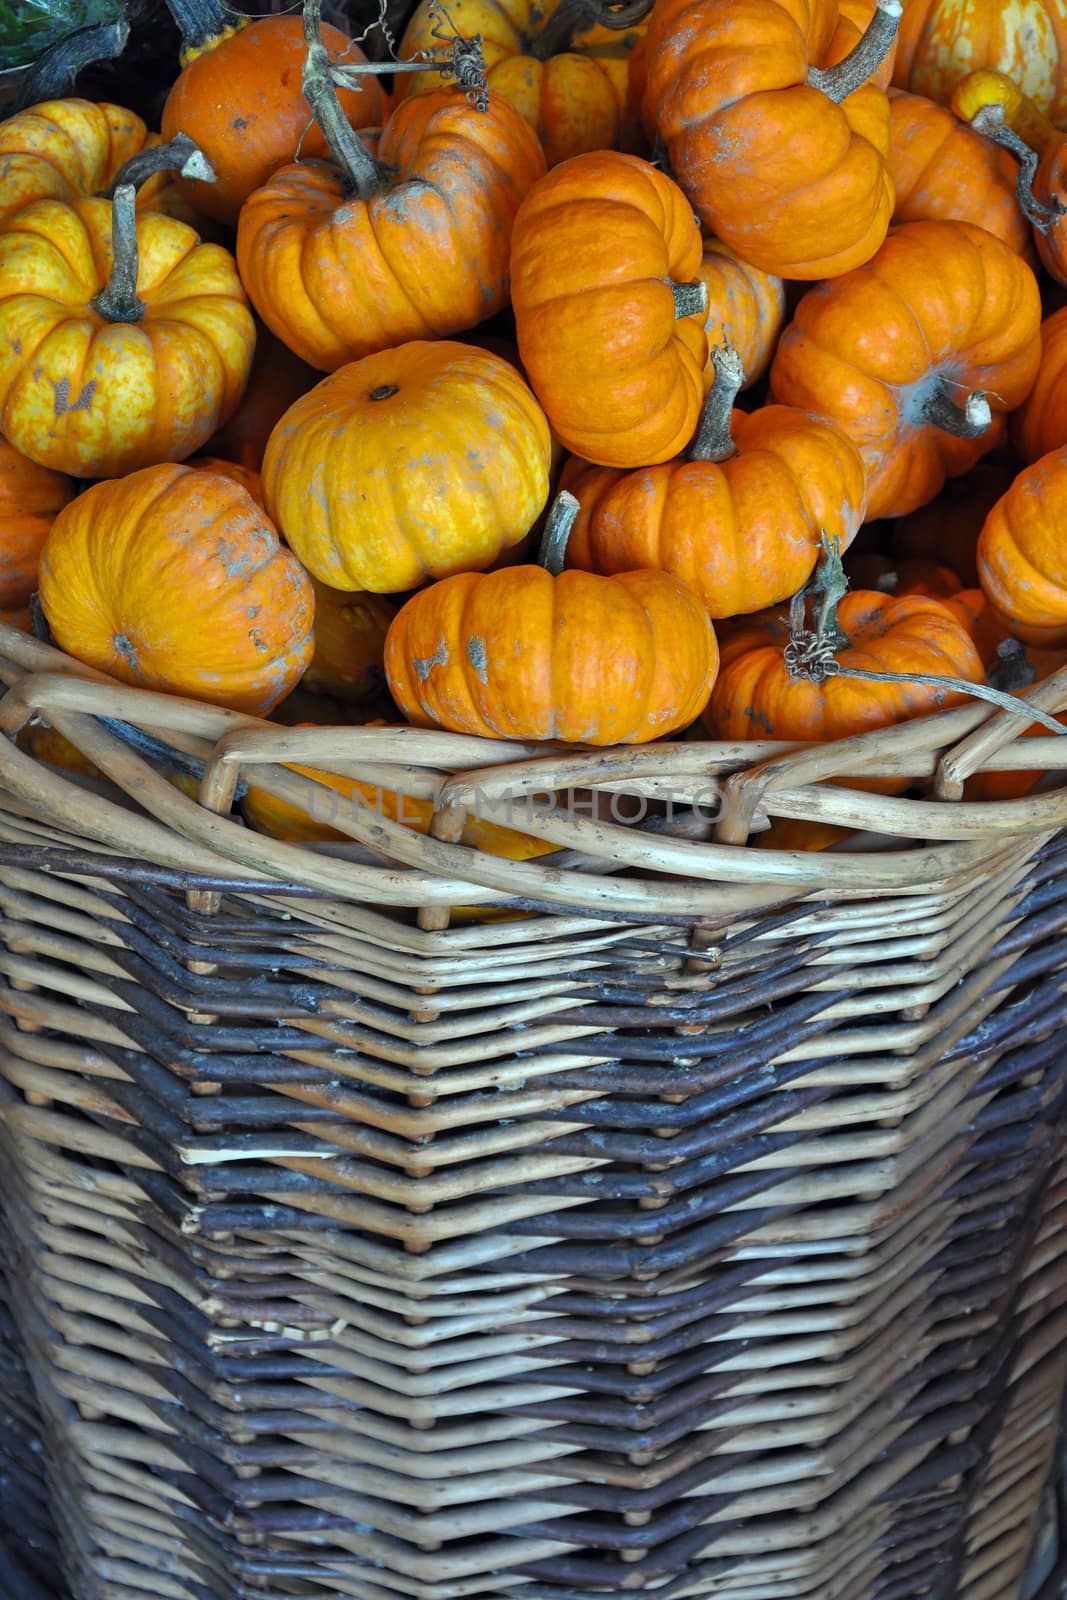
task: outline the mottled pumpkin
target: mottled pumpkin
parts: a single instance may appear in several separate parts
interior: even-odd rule
[[[65,202],[43,199],[23,208],[0,227],[0,433],[32,460],[77,477],[113,477],[152,463],[182,459],[201,447],[240,400],[252,360],[255,330],[232,256],[218,245],[204,244],[188,225],[152,211],[136,216],[136,294],[117,293],[112,268],[113,204],[100,198]]]
[[[1010,427],[1013,445],[1024,461],[1029,463],[1052,451],[1067,445],[1067,307],[1046,318],[1041,327],[1041,360],[1035,384],[1021,407],[1012,417]]]
[[[312,119],[300,85],[305,52],[303,24],[299,15],[270,15],[247,21],[221,36],[199,40],[170,91],[162,112],[162,132],[167,140],[184,131],[213,163],[217,177],[213,184],[182,178],[181,184],[190,201],[212,218],[233,225],[245,200],[281,167],[303,157],[318,157],[325,153],[324,139]],[[377,77],[367,76],[359,89],[338,90],[345,117],[356,128],[382,126],[389,101]],[[330,53],[351,65],[367,60],[360,47],[336,27],[322,23],[322,38]]]
[[[0,223],[33,201],[49,198],[66,202],[95,195],[107,189],[125,162],[141,151],[149,137],[147,126],[137,114],[120,106],[74,98],[43,101],[0,122]]]
[[[922,96],[895,90],[890,97],[890,131],[889,164],[895,194],[894,223],[934,219],[966,221],[989,230],[1019,255],[1032,256],[1031,228],[1016,199],[1017,164],[1009,153],[988,143],[947,109]]]
[[[763,738],[828,742],[901,723],[960,702],[963,695],[914,683],[870,682],[832,675],[821,683],[790,676],[780,644],[767,644],[740,653],[720,672],[705,719],[717,737],[729,739]],[[961,622],[940,601],[924,596],[895,597],[867,590],[846,594],[838,606],[838,622],[849,643],[839,654],[842,665],[869,671],[948,676],[976,683],[984,682],[983,666],[971,636]]]
[[[1005,4],[1003,0],[907,0],[898,36],[894,84],[947,105],[959,81],[973,69],[991,68],[1007,74],[1055,123],[1067,119],[1067,7],[1062,0],[1026,0],[1026,4]]]
[[[37,571],[42,548],[56,515],[72,497],[74,487],[67,478],[31,462],[4,440],[0,438],[0,612],[18,612],[27,604],[37,585]]]
[[[460,574],[428,587],[409,599],[393,623],[386,642],[385,665],[391,693],[408,723],[495,738],[550,740],[596,746],[645,743],[687,727],[702,711],[716,675],[718,656],[713,627],[700,600],[669,574],[646,571],[606,578],[570,570],[554,578],[539,566],[519,566],[484,575]]]
[[[599,25],[567,27],[564,14],[575,10],[566,0],[548,0],[543,6],[534,0],[450,0],[448,11],[451,26],[467,38],[478,35],[487,69],[487,89],[506,98],[527,120],[541,139],[549,166],[589,150],[609,148],[640,149],[641,129],[630,107],[628,92],[629,56],[645,29],[642,23],[616,30]],[[418,52],[441,53],[440,14],[429,0],[420,0],[409,20],[399,48],[402,60],[414,60]],[[440,77],[435,71],[398,75],[397,98],[440,86]]]
[[[334,588],[386,594],[410,590],[428,578],[485,568],[529,532],[548,498],[552,447],[548,425],[532,393],[510,362],[457,341],[412,342],[345,366],[292,405],[272,434],[262,468],[268,510],[311,575]]]
[[[441,89],[403,101],[385,125],[378,150],[378,163],[396,170],[390,179],[366,155],[364,170],[346,175],[333,162],[309,161],[280,168],[245,204],[238,224],[237,251],[242,280],[261,319],[301,358],[323,372],[406,341],[443,337],[473,327],[501,310],[507,303],[510,235],[518,205],[546,167],[540,144],[527,122],[500,96],[491,97],[488,111],[478,111],[457,90]]]
[[[89,487],[56,517],[41,559],[39,592],[42,607],[57,645],[75,658],[133,685],[190,697],[254,714],[265,713],[294,687],[312,657],[314,600],[311,583],[294,556],[280,545],[275,528],[245,490],[229,479],[168,463]]]
[[[1026,399],[1040,365],[1040,294],[1034,273],[1018,255],[987,231],[962,222],[928,221],[898,225],[871,263],[805,293],[782,337],[771,370],[771,392],[778,401],[827,416],[844,429],[858,446],[868,472],[868,517],[905,515],[934,497],[948,478],[963,473],[1003,438],[1003,415]]]
[[[836,0],[817,0],[801,8],[771,0],[657,0],[648,26],[643,100],[665,145],[671,166],[706,228],[754,265],[788,279],[817,279],[838,275],[869,260],[884,240],[893,208],[893,190],[887,166],[889,111],[886,93],[869,78],[886,52],[872,49],[870,61],[855,76],[859,85],[846,94],[838,64],[862,37],[852,22],[841,17]],[[894,31],[888,6],[879,11],[870,40],[884,33],[886,49]]]
[[[520,207],[512,239],[511,290],[520,355],[530,382],[558,438],[571,452],[598,464],[623,467],[647,465],[670,459],[689,442],[701,411],[708,347],[704,324],[706,291],[679,295],[671,286],[695,283],[703,250],[691,207],[679,187],[643,159],[614,151],[577,156],[540,179]]]
[[[978,568],[981,585],[1005,627],[1015,636],[1029,644],[1052,649],[1067,642],[1067,547],[1062,532],[1067,523],[1067,446],[1048,453],[1023,470],[989,512],[978,542]]]
[[[260,472],[231,461],[207,455],[199,455],[190,459],[187,464],[192,468],[226,478],[240,485],[258,505],[265,508],[265,503]]]

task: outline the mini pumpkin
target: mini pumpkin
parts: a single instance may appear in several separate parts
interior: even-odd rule
[[[696,280],[702,254],[700,234],[688,202],[679,187],[645,160],[618,151],[577,156],[540,179],[519,209],[512,239],[511,290],[520,355],[530,382],[558,438],[570,451],[596,464],[622,467],[648,465],[672,458],[689,442],[701,413],[708,348],[704,325],[708,291]]]
[[[978,566],[981,585],[1004,626],[1023,642],[1050,650],[1067,643],[1067,550],[1062,533],[1067,521],[1067,446],[1046,454],[1019,473],[988,514],[979,539]]]
[[[405,719],[417,726],[434,726],[485,737],[559,741],[597,746],[644,743],[687,727],[702,711],[715,678],[719,658],[712,624],[700,599],[670,575],[649,570],[605,578],[577,571],[562,572],[562,547],[578,502],[564,492],[550,517],[542,566],[516,566],[484,575],[462,573],[426,588],[407,601],[389,630],[384,660],[390,690]]]
[[[590,6],[587,0],[548,0],[543,6],[531,0],[451,0],[448,13],[452,27],[468,38],[478,36],[486,66],[487,89],[505,97],[539,134],[549,167],[578,153],[601,148],[639,149],[642,139],[639,125],[628,103],[629,53],[644,31],[644,23],[630,18],[648,8],[639,1],[614,11],[608,6]],[[440,45],[440,13],[431,0],[420,0],[408,23],[400,46],[401,59],[414,60],[419,52],[437,53]],[[398,97],[439,86],[439,74],[431,70],[400,76]]]
[[[983,666],[969,632],[944,604],[930,597],[914,595],[898,597],[870,591],[854,591],[839,599],[835,621],[842,661],[848,668],[900,675],[901,682],[871,682],[833,674],[821,682],[791,673],[782,644],[765,645],[738,653],[719,675],[705,721],[716,736],[727,739],[763,738],[828,742],[904,722],[961,701],[963,694],[910,681],[921,675],[951,677],[978,684],[984,681]]]
[[[958,84],[952,98],[953,111],[974,129],[1007,151],[1021,164],[1016,181],[1019,201],[1033,228],[1033,238],[1042,264],[1057,284],[1067,284],[1067,136],[1044,116],[1011,79],[993,71],[975,71]]]
[[[746,389],[763,377],[769,365],[786,318],[786,295],[783,280],[752,266],[719,240],[704,240],[702,259],[696,277],[707,289],[708,301],[705,321],[708,343],[707,382],[712,383],[715,374],[710,352],[718,347],[727,346],[737,351],[743,370]]]
[[[169,140],[181,131],[191,137],[215,168],[218,180],[210,185],[194,179],[180,180],[189,201],[215,220],[233,225],[245,200],[279,168],[301,157],[319,157],[326,152],[322,134],[311,121],[300,83],[306,42],[300,14],[267,15],[252,19],[230,11],[213,0],[182,0],[172,6],[182,30],[182,70],[169,92],[162,114],[162,135]],[[367,75],[356,89],[342,88],[337,96],[344,116],[353,127],[380,127],[387,116],[388,97],[375,77]],[[359,45],[334,26],[321,25],[324,48],[350,66],[367,61]]]
[[[776,400],[829,417],[847,432],[859,448],[868,472],[868,517],[906,515],[934,497],[949,477],[962,474],[1004,437],[1003,415],[1021,403],[1032,387],[1040,361],[1040,295],[1035,275],[1022,259],[986,230],[962,222],[925,221],[898,225],[871,263],[805,293],[779,344],[771,370],[771,391]]]
[[[889,113],[885,90],[869,80],[891,46],[900,14],[898,0],[881,0],[868,31],[862,37],[831,0],[800,9],[768,0],[657,0],[649,24],[644,70],[647,74],[643,99],[664,142],[671,167],[707,229],[756,266],[785,278],[814,279],[838,275],[868,260],[882,244],[891,216],[894,196],[887,165]]]
[[[125,163],[143,149],[149,134],[145,122],[135,113],[120,106],[72,97],[40,102],[0,122],[0,221],[6,220],[25,205],[44,198],[68,202],[102,193],[112,182]]]
[[[526,121],[500,96],[491,96],[486,110],[476,109],[458,89],[440,89],[403,101],[383,129],[376,160],[336,113],[336,97],[314,40],[309,47],[305,86],[329,140],[334,162],[310,161],[283,167],[249,197],[238,221],[237,252],[241,275],[261,319],[300,357],[323,372],[406,341],[446,336],[477,325],[506,306],[510,231],[520,201],[546,167],[540,144]]]
[[[207,442],[206,452],[214,457],[229,460],[254,472],[259,472],[270,433],[290,405],[320,381],[321,374],[298,357],[260,322],[256,330],[256,345],[247,386],[239,404],[231,417]]]
[[[41,559],[39,592],[41,605],[57,645],[75,658],[124,682],[186,696],[254,714],[265,713],[293,688],[312,658],[314,599],[311,583],[294,556],[280,545],[275,529],[247,492],[232,480],[166,463],[88,488],[56,517]]]
[[[0,438],[0,613],[18,613],[25,607],[37,586],[37,571],[42,548],[56,515],[71,499],[74,487],[67,478],[27,459],[4,440]]]
[[[1062,0],[1030,0],[1022,6],[1005,5],[1001,0],[907,0],[899,31],[893,83],[947,105],[959,81],[976,68],[996,69],[1011,78],[1055,123],[1067,119],[1067,11]]]
[[[920,96],[897,90],[890,95],[890,131],[889,164],[895,194],[894,223],[933,219],[967,221],[994,233],[1016,253],[1028,257],[1032,252],[1030,226],[1016,199],[1017,165],[1006,151],[990,145],[948,109]]]
[[[77,477],[112,477],[152,463],[183,458],[199,448],[236,407],[248,377],[254,345],[254,327],[232,257],[218,245],[204,244],[188,225],[153,211],[134,216],[134,189],[123,186],[114,200],[38,201],[22,209],[0,227],[0,432],[31,460]]]
[[[259,506],[265,507],[261,476],[258,472],[231,461],[206,455],[199,455],[188,460],[189,467],[229,479],[242,487]]]
[[[825,534],[847,547],[863,521],[866,491],[865,469],[855,446],[840,429],[818,417],[781,406],[764,407],[750,414],[731,409],[743,375],[736,351],[715,351],[716,377],[695,442],[684,456],[671,462],[626,473],[592,466],[563,477],[582,503],[567,551],[570,566],[607,575],[648,567],[670,572],[701,598],[714,620],[752,612],[787,599],[811,577]]]
[[[309,572],[331,588],[386,593],[403,592],[430,578],[489,567],[504,550],[525,538],[548,499],[552,446],[548,423],[529,389],[510,362],[464,343],[440,340],[412,342],[344,366],[295,403],[274,429],[264,458],[263,479],[268,510]]]
[[[1013,444],[1024,462],[1033,462],[1049,452],[1067,445],[1067,306],[1047,317],[1041,327],[1041,360],[1035,384],[1021,407],[1012,417],[1010,426]]]
[[[314,655],[303,677],[302,685],[309,693],[330,697],[348,704],[358,704],[379,695],[385,687],[383,660],[386,635],[396,613],[396,607],[384,598],[372,594],[335,590],[312,579],[315,596]]]

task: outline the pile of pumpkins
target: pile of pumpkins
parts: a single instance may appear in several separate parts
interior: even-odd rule
[[[122,681],[288,722],[389,720],[494,738],[606,747],[697,734],[722,739],[828,740],[897,723],[964,699],[970,684],[1016,689],[1067,663],[1067,296],[1067,85],[1053,36],[1037,51],[985,34],[986,63],[945,0],[833,0],[507,0],[418,0],[389,80],[307,0],[302,14],[247,21],[210,0],[174,0],[185,44],[158,135],[123,107],[71,98],[36,105],[0,123],[0,619],[19,628],[35,622],[69,655]],[[286,837],[322,837],[315,822],[277,803],[247,820]],[[1036,773],[972,780],[981,799],[1025,793]],[[533,854],[540,846],[503,833],[484,847]]]

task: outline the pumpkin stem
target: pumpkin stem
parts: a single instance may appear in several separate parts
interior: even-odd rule
[[[706,285],[700,280],[681,283],[667,280],[674,300],[676,321],[688,316],[706,314],[708,306],[708,293]]]
[[[739,353],[725,341],[723,345],[712,348],[711,355],[715,376],[703,407],[696,435],[687,452],[687,460],[714,463],[725,461],[738,453],[731,434],[732,416],[735,402],[744,382],[744,370]]]
[[[366,76],[436,71],[443,77],[452,77],[474,109],[485,112],[489,109],[487,73],[480,33],[468,38],[459,33],[441,0],[430,0],[428,15],[435,25],[431,35],[447,46],[447,53],[417,52],[411,60],[399,60],[391,57],[381,62],[332,62],[329,75],[335,85],[358,91],[362,88],[361,80]],[[441,30],[446,25],[451,31],[447,37]]]
[[[133,323],[143,320],[145,306],[136,293],[139,264],[139,253],[136,226],[136,191],[133,185],[124,185],[117,189],[112,201],[112,267],[108,282],[91,303],[93,311],[110,323]]]
[[[596,26],[613,31],[624,31],[642,22],[652,8],[652,0],[562,0],[540,31],[527,38],[525,52],[541,62],[571,49],[574,34]]]
[[[843,665],[835,653],[849,642],[837,623],[837,605],[849,586],[841,563],[838,541],[822,534],[823,556],[813,580],[792,599],[790,610],[790,636],[782,657],[792,679],[807,679],[817,685],[836,675],[873,683],[908,683],[979,698],[1042,725],[1056,734],[1067,734],[1067,728],[1049,714],[996,687],[947,676],[931,674],[872,671]],[[805,628],[807,598],[816,595],[814,629]]]
[[[1013,692],[1031,685],[1036,681],[1037,672],[1022,643],[1018,639],[1010,638],[1000,642],[996,649],[996,660],[987,673],[988,682],[996,689],[1006,692]]]
[[[19,110],[49,100],[63,98],[69,93],[78,74],[87,67],[100,61],[113,60],[121,55],[129,38],[129,24],[123,17],[117,20],[81,28],[59,40],[42,53],[25,79],[14,110]]]
[[[559,576],[564,570],[566,551],[569,537],[580,508],[578,499],[568,491],[561,490],[554,501],[547,520],[538,557],[538,564],[553,577]]]
[[[986,396],[979,392],[969,392],[962,407],[947,380],[939,376],[935,385],[922,401],[921,414],[925,421],[958,438],[965,439],[977,438],[987,431],[992,421],[992,414]]]
[[[1048,233],[1067,212],[1067,206],[1054,195],[1046,202],[1039,200],[1032,189],[1041,156],[1007,123],[1003,104],[990,103],[980,107],[970,120],[970,125],[975,131],[1011,153],[1021,163],[1016,185],[1016,199],[1025,217],[1039,232]]]
[[[181,35],[180,61],[183,68],[199,55],[209,50],[247,24],[248,18],[231,11],[219,0],[166,0],[166,5]]]
[[[834,66],[827,68],[810,67],[807,76],[808,85],[819,90],[836,103],[840,103],[869,80],[881,65],[894,42],[903,12],[902,0],[878,0],[877,8],[865,32],[850,52]]]
[[[146,148],[131,157],[121,168],[110,186],[104,193],[104,198],[113,198],[118,188],[129,185],[138,188],[149,178],[160,172],[174,171],[180,176],[210,183],[216,181],[217,175],[212,165],[188,135],[179,132],[171,141]]]
[[[304,0],[303,23],[306,50],[302,82],[302,90],[323,135],[333,160],[345,176],[348,189],[361,200],[369,200],[383,188],[388,179],[388,169],[375,161],[344,115],[334,86],[332,63],[321,34],[321,0]]]

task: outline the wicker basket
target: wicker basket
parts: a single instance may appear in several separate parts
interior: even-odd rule
[[[24,1467],[10,1522],[57,1544],[74,1600],[461,1600],[580,1600],[638,1590],[671,1600],[1017,1600],[1054,1447],[1067,1363],[1067,788],[988,806],[959,798],[974,770],[1053,769],[1066,759],[1055,736],[1019,739],[1020,719],[978,704],[826,748],[678,744],[584,754],[391,728],[291,729],[116,685],[28,637],[0,628],[0,912],[0,1096],[8,1306],[37,1410],[10,1356],[0,1369],[15,1421],[0,1437],[7,1470]],[[351,845],[303,847],[261,837],[229,813],[245,781],[306,807],[326,792],[281,762],[349,773],[436,803],[432,838],[361,806],[333,817]],[[503,861],[456,842],[468,811],[509,800],[508,820],[558,848],[538,861]],[[838,851],[785,853],[746,843],[775,816],[867,829]],[[64,734],[104,777],[78,779],[31,758],[13,739],[35,717]],[[143,752],[161,743],[202,774],[199,803],[174,787]],[[1047,710],[1067,708],[1067,671],[1030,693]],[[908,779],[905,798],[845,786],[854,778]],[[556,795],[520,814],[516,796]]]

